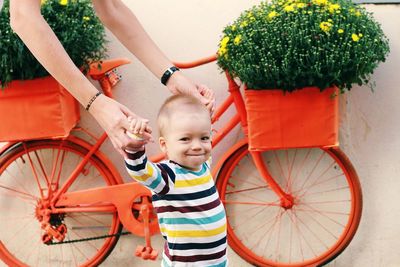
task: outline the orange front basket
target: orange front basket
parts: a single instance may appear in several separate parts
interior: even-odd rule
[[[52,77],[47,77],[38,79],[23,81],[13,81],[4,89],[0,89],[0,141],[14,141],[49,138],[62,137],[68,135],[70,131],[76,124],[79,119],[79,106],[76,100]]]
[[[285,93],[281,90],[253,90],[245,88],[245,102],[247,114],[249,137],[249,149],[255,151],[274,149],[308,147],[338,146],[338,96],[332,96],[338,92],[338,89],[334,87],[326,89],[322,92],[317,88],[309,87],[289,93]]]

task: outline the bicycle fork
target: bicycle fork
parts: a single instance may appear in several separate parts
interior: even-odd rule
[[[294,204],[294,199],[292,195],[288,194],[282,190],[282,189],[272,177],[266,167],[263,161],[261,154],[261,152],[254,151],[250,151],[250,153],[258,170],[259,170],[261,175],[265,180],[270,188],[279,196],[280,200],[280,206],[285,209],[291,209]]]

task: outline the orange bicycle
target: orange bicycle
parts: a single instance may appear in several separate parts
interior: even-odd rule
[[[122,233],[122,225],[133,234],[145,237],[147,245],[138,247],[135,255],[154,260],[158,253],[151,247],[150,236],[159,232],[157,220],[151,205],[151,193],[137,182],[125,183],[112,163],[99,149],[107,137],[105,133],[93,144],[74,134],[61,139],[34,140],[7,143],[0,152],[0,258],[7,264],[13,266],[41,266],[46,263],[51,266],[62,264],[70,266],[97,266],[110,254]],[[244,137],[223,154],[213,169],[213,175],[227,214],[229,245],[243,258],[256,266],[320,266],[332,260],[344,250],[353,238],[360,221],[362,205],[361,189],[357,175],[350,161],[338,147],[320,147],[263,151],[248,151],[248,137]],[[246,134],[246,110],[239,86],[227,75],[229,86],[229,95],[213,115],[212,122],[217,121],[232,104],[236,109],[236,114],[212,136],[214,147],[239,123]],[[116,83],[114,68],[127,62],[123,60],[103,61],[101,70],[92,67],[90,74],[92,78],[99,80],[105,94],[112,97],[111,88]],[[215,61],[216,57],[212,56],[195,62],[176,64],[182,68],[191,68]],[[72,133],[83,130],[76,128]],[[163,156],[152,159],[160,160]]]

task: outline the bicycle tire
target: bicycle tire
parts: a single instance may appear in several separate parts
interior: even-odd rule
[[[112,213],[77,212],[58,215],[52,215],[52,224],[65,224],[67,228],[65,241],[104,235],[117,235],[112,237],[75,243],[69,243],[47,246],[41,239],[43,232],[38,218],[39,203],[43,202],[38,185],[32,173],[34,168],[42,183],[41,189],[43,193],[49,190],[44,177],[60,177],[59,181],[52,180],[52,188],[60,188],[73,169],[88,152],[87,148],[67,140],[40,140],[19,143],[0,155],[0,229],[8,229],[8,231],[1,231],[0,240],[3,244],[2,253],[3,261],[12,266],[42,266],[47,264],[51,266],[57,266],[61,264],[68,266],[98,266],[111,252],[117,243],[122,227],[116,212]],[[97,186],[110,186],[117,183],[109,167],[97,157],[93,155],[83,170],[68,190],[69,192],[79,189],[85,189]],[[30,165],[29,155],[33,163]]]
[[[235,151],[222,167],[217,177],[217,186],[221,199],[225,206],[228,223],[228,239],[230,245],[236,253],[249,262],[258,266],[321,266],[329,262],[339,255],[348,245],[354,236],[360,222],[362,206],[362,193],[358,177],[351,163],[344,153],[337,148],[314,148],[279,150],[261,152],[264,163],[271,175],[284,191],[294,197],[294,206],[289,208],[283,208],[277,195],[266,186],[266,182],[261,177],[250,155],[246,144]]]

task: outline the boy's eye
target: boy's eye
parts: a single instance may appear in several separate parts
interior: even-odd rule
[[[184,137],[179,139],[181,141],[189,141],[189,138],[188,137]]]
[[[205,136],[201,138],[201,140],[206,141],[210,140],[210,137],[209,136]]]

